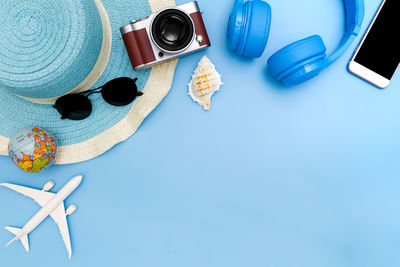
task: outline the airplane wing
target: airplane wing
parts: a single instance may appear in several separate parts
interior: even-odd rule
[[[59,229],[69,255],[69,258],[71,258],[72,252],[71,243],[70,238],[68,225],[66,217],[67,216],[65,210],[64,203],[61,203],[50,215],[58,226]]]
[[[6,183],[1,183],[0,186],[3,186],[13,190],[23,195],[31,198],[39,204],[39,205],[44,206],[55,194],[53,193],[40,190],[12,184]]]

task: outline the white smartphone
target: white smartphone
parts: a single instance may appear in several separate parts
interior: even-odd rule
[[[400,63],[400,0],[384,0],[378,10],[376,15],[362,41],[350,62],[348,68],[350,72],[380,88],[384,88],[388,87]]]

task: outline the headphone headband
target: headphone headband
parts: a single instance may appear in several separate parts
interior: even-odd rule
[[[345,33],[337,48],[324,60],[324,65],[328,66],[340,57],[347,49],[354,40],[360,31],[364,16],[364,0],[344,0],[345,13],[346,19],[346,26]]]
[[[344,0],[345,11],[346,17],[346,33],[356,34],[357,35],[359,33],[361,25],[363,20],[364,14],[364,1],[362,0]]]

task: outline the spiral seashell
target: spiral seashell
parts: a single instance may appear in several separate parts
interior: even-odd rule
[[[204,56],[199,63],[197,67],[192,76],[192,81],[188,84],[189,90],[189,94],[192,98],[195,101],[202,105],[205,110],[209,110],[211,105],[211,98],[214,93],[219,90],[220,86],[224,83],[221,82],[221,75],[216,71],[215,67],[208,58]]]

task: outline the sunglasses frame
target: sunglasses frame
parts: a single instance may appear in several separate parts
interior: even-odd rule
[[[130,104],[139,96],[143,95],[143,92],[138,91],[136,83],[138,78],[133,79],[129,77],[120,77],[109,81],[100,87],[88,90],[82,92],[69,94],[62,96],[56,100],[56,103],[52,107],[56,109],[61,115],[61,119],[80,120],[86,119],[91,115],[92,111],[92,103],[89,96],[96,93],[101,93],[104,101],[109,104],[115,106],[126,106]],[[135,94],[128,97],[133,98],[126,101],[113,101],[108,97],[110,96],[103,92],[106,92],[113,89],[112,85],[115,83],[121,83],[125,82],[127,86],[128,82],[134,84]],[[72,103],[78,105],[76,106],[85,107],[80,110],[79,109],[73,110],[72,106],[67,107],[67,105]],[[103,89],[106,88],[106,91]]]

